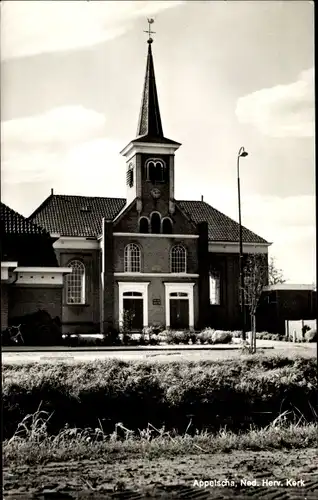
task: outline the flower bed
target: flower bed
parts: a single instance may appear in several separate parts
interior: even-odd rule
[[[110,337],[102,334],[67,334],[63,335],[63,341],[64,345],[73,346],[97,346],[116,345],[120,346],[157,345],[204,345],[227,344],[238,343],[242,336],[242,331],[231,331],[215,330],[211,328],[207,328],[200,332],[195,333],[185,330],[179,331],[159,329],[151,327],[147,327],[140,333],[130,333],[126,332],[117,334],[115,331]],[[256,340],[287,341],[293,341],[292,337],[266,332],[256,332]],[[317,338],[317,334],[316,330],[307,331],[303,339],[296,339],[296,342],[315,342]],[[246,338],[249,340],[250,332],[246,332]]]

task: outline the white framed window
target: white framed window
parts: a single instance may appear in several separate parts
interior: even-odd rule
[[[124,255],[124,271],[127,272],[141,272],[141,252],[140,248],[137,244],[133,243],[129,243],[125,248]]]
[[[176,245],[172,247],[171,252],[171,272],[174,273],[186,273],[186,249],[181,245]]]
[[[152,158],[146,161],[146,179],[154,184],[156,183],[160,183],[164,182],[165,174],[165,165],[164,161],[158,158]]]
[[[221,300],[220,287],[221,281],[220,272],[216,270],[210,271],[209,282],[210,303],[210,305],[219,305],[221,304]]]
[[[85,304],[85,267],[82,261],[77,260],[73,260],[69,262],[68,267],[72,267],[72,272],[66,276],[66,303],[71,305],[72,304]]]

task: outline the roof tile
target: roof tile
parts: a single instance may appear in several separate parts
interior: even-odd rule
[[[40,227],[30,220],[26,218],[3,203],[1,201],[0,206],[0,217],[2,229],[5,234],[44,234],[47,232],[41,227]]]
[[[33,222],[43,227],[50,233],[57,233],[64,236],[72,236],[95,237],[101,234],[102,217],[112,221],[120,211],[124,208],[126,200],[122,198],[113,198],[78,196],[58,195],[51,195],[44,202],[30,217]],[[182,210],[187,213],[194,223],[198,223],[205,220],[208,224],[209,236],[210,241],[239,242],[239,224],[214,208],[205,202],[199,201],[185,201],[177,201]],[[244,226],[242,230],[243,240],[246,243],[267,243],[267,241],[246,228]]]

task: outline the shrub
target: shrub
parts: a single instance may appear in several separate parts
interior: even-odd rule
[[[215,330],[211,335],[212,343],[215,344],[227,344],[232,342],[233,337],[232,332],[228,331],[221,331]]]
[[[201,344],[206,344],[211,343],[212,335],[212,333],[215,331],[210,328],[207,328],[201,332],[197,335],[197,338]]]
[[[169,334],[170,333],[166,330],[163,331],[158,334],[158,341],[164,343],[168,343]]]
[[[317,342],[317,330],[315,329],[311,329],[313,330],[306,331],[305,336],[305,341],[310,342]]]
[[[231,343],[233,338],[233,335],[231,331],[214,330],[210,328],[205,328],[201,333],[197,335],[197,338],[201,344],[220,344]]]
[[[242,336],[242,331],[236,331],[238,330],[232,332],[233,338],[241,338]]]

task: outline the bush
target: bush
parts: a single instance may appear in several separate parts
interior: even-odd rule
[[[215,344],[226,344],[231,343],[233,339],[233,335],[232,332],[228,331],[219,331],[215,330],[211,335],[212,343]]]
[[[313,330],[306,331],[305,336],[305,341],[308,342],[317,342],[317,330],[315,329],[311,329]]]
[[[231,343],[233,339],[233,335],[232,332],[219,330],[214,330],[210,328],[206,328],[206,329],[201,332],[201,333],[197,335],[197,338],[201,344],[222,344]]]

